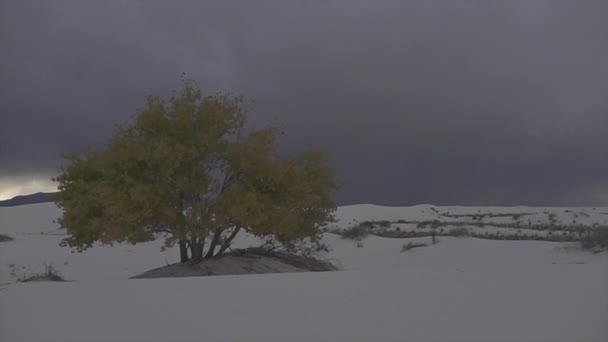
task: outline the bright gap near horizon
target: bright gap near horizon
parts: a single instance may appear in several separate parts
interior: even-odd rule
[[[13,180],[4,180],[0,179],[0,200],[7,200],[12,198],[16,196],[24,195],[28,195],[33,193],[42,192],[53,192],[58,191],[57,185],[50,180],[32,178],[24,181],[16,182]]]

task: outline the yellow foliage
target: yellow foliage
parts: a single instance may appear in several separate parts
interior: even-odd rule
[[[105,150],[66,156],[66,165],[62,167],[56,180],[59,184],[60,194],[55,202],[64,210],[60,222],[67,229],[69,236],[63,243],[81,249],[89,248],[95,242],[110,243],[123,241],[138,242],[153,239],[160,233],[167,234],[166,246],[171,246],[176,240],[191,239],[202,240],[237,227],[258,235],[276,235],[286,240],[317,236],[320,225],[332,220],[335,204],[331,196],[338,187],[334,169],[328,165],[328,155],[323,151],[310,151],[294,158],[277,158],[277,142],[281,132],[275,128],[256,130],[244,135],[246,112],[242,98],[224,94],[203,96],[195,82],[185,80],[183,91],[174,93],[167,101],[154,96],[148,97],[145,108],[137,110],[131,122],[119,127]]]

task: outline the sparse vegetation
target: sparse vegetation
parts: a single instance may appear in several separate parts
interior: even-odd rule
[[[511,217],[515,220],[517,220],[524,216],[533,215],[537,213],[503,213],[497,214],[491,213],[481,214],[483,213],[471,214],[452,214],[448,213],[441,214],[441,216],[452,218],[463,218],[470,217],[474,220],[478,219],[482,219],[486,217],[492,218],[501,217]]]
[[[330,251],[330,247],[319,239],[315,239],[307,238],[298,240],[288,244],[279,240],[274,236],[267,236],[263,241],[262,245],[259,248],[277,253],[287,254],[297,256],[301,256],[313,258],[315,256],[321,253]],[[238,249],[233,250],[229,249],[230,252],[237,252]]]
[[[17,277],[17,274],[18,270],[15,264],[9,264],[8,266],[10,271],[9,274],[12,277]]]
[[[58,270],[54,267],[52,263],[47,263],[43,263],[44,269],[43,273],[33,274],[26,276],[24,275],[17,279],[17,282],[32,282],[49,281],[53,281],[58,282],[65,281],[63,277],[60,274]]]
[[[557,225],[557,215],[554,213],[550,213],[548,216],[549,222],[551,226],[553,226]]]
[[[530,219],[523,221],[520,216],[535,214],[533,213],[511,214],[493,214],[489,213],[482,215],[490,217],[512,216],[513,220],[515,216],[521,220],[513,222],[496,222],[488,223],[480,221],[442,221],[438,220],[410,221],[403,219],[394,222],[386,221],[366,221],[343,231],[335,228],[332,232],[358,241],[369,234],[383,237],[398,238],[410,238],[434,236],[465,236],[488,239],[503,240],[530,240],[537,241],[541,240],[558,242],[579,241],[579,235],[587,230],[590,226],[575,222],[571,224],[560,223],[554,216],[554,223],[544,222],[533,223]],[[499,232],[481,232],[471,228],[487,228],[491,229],[500,228],[505,231]],[[416,226],[414,230],[404,227],[392,226],[395,224],[406,224]],[[475,215],[458,215],[463,217],[468,216],[476,219]],[[592,227],[598,227],[596,222]],[[536,234],[528,231],[536,231]],[[550,212],[546,212],[550,217]]]
[[[425,243],[421,243],[411,242],[411,241],[402,246],[401,253],[408,251],[415,248],[424,247],[429,246]]]
[[[460,237],[467,236],[469,232],[467,228],[463,227],[455,227],[457,228],[453,228],[448,231],[448,235],[456,237]]]
[[[15,240],[12,237],[4,234],[0,234],[0,242],[5,242]]]
[[[379,226],[383,228],[389,228],[392,224],[391,222],[387,220],[383,220],[383,221],[378,222]]]
[[[595,227],[579,233],[580,243],[582,248],[586,249],[601,248],[608,248],[608,227]]]
[[[427,237],[431,235],[431,232],[419,231],[385,231],[381,232],[374,232],[374,235],[381,236],[379,237],[400,238],[410,238],[423,237]]]
[[[445,224],[442,222],[438,220],[431,220],[429,221],[422,221],[417,223],[417,228],[426,228],[428,227],[433,228],[437,228]]]
[[[363,222],[353,226],[344,230],[337,232],[345,239],[360,240],[367,236],[372,226],[371,222]]]

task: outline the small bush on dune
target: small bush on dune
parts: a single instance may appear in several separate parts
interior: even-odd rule
[[[293,241],[280,241],[276,236],[270,235],[264,238],[260,248],[264,250],[276,253],[289,254],[289,255],[309,257],[313,258],[319,255],[330,251],[330,247],[319,239],[304,238]],[[234,250],[230,249],[230,251],[238,251],[238,249]]]
[[[421,243],[409,242],[408,243],[403,245],[401,251],[401,253],[405,252],[414,248],[424,247],[429,246],[425,243]]]
[[[370,225],[364,222],[364,223],[359,224],[346,229],[340,232],[340,235],[345,239],[360,240],[368,235],[370,227]]]
[[[381,226],[379,227],[385,228],[389,228],[392,224],[391,222],[387,220],[384,220],[377,223]]]
[[[44,267],[43,273],[35,274],[28,276],[23,276],[18,279],[17,282],[29,282],[50,281],[65,281],[63,277],[60,275],[58,270],[54,267],[52,263],[43,263]]]
[[[468,229],[463,227],[459,227],[457,228],[453,228],[448,231],[448,235],[456,237],[460,237],[467,236],[468,234]]]
[[[0,235],[0,242],[5,242],[14,240],[13,238],[7,235],[1,234]]]
[[[579,232],[579,236],[582,249],[590,249],[598,247],[603,248],[608,248],[608,227],[595,227],[590,229],[585,232]]]
[[[424,228],[428,227],[433,228],[437,228],[443,225],[445,225],[447,224],[438,220],[433,220],[431,221],[424,221],[420,222],[417,224],[417,228]]]

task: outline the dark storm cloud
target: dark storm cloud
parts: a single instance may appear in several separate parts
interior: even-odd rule
[[[4,2],[0,24],[3,50],[0,91],[0,179],[26,174],[52,174],[59,153],[87,146],[100,146],[110,134],[113,122],[127,118],[148,93],[164,94],[178,85],[178,74],[185,71],[208,91],[231,89],[255,101],[254,123],[279,123],[286,128],[285,149],[293,151],[312,146],[330,147],[344,187],[338,197],[342,203],[369,202],[388,204],[434,203],[439,204],[608,204],[604,190],[608,188],[608,139],[602,138],[608,125],[608,43],[606,39],[608,4],[604,1],[539,0],[499,1],[342,1],[241,1],[203,2],[132,1],[118,2],[73,1]]]

